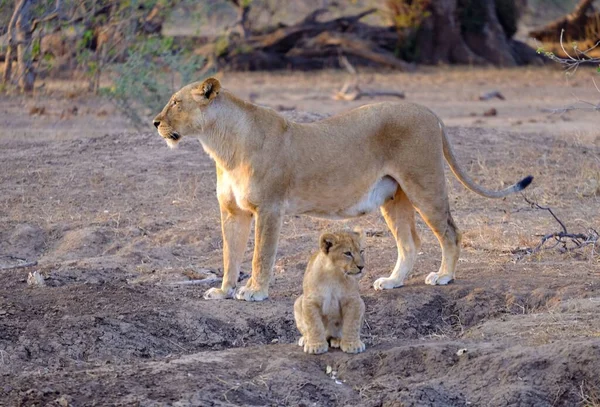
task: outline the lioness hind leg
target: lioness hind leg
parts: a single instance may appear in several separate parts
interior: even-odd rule
[[[393,199],[387,202],[381,207],[381,211],[391,232],[395,238],[398,252],[397,262],[392,272],[389,277],[379,278],[374,283],[374,288],[377,290],[389,289],[402,286],[406,278],[412,269],[421,243],[416,229],[415,218],[415,209],[404,192],[400,188]]]
[[[455,271],[460,252],[461,235],[452,218],[450,211],[443,170],[441,168],[438,174],[429,174],[428,180],[408,180],[400,183],[407,195],[427,225],[431,228],[439,242],[442,249],[442,261],[439,271],[430,273],[425,280],[426,284],[435,285],[444,285],[454,281]]]

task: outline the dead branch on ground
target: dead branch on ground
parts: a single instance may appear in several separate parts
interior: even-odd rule
[[[367,97],[371,98],[388,96],[391,97],[396,97],[403,99],[405,96],[403,92],[387,91],[362,91],[359,85],[359,78],[357,70],[352,65],[345,56],[341,55],[339,59],[340,66],[347,70],[350,75],[350,77],[344,84],[341,89],[332,95],[332,99],[337,100],[352,101],[357,100],[363,97]]]
[[[592,246],[592,255],[593,255],[595,247],[600,241],[600,234],[593,228],[589,228],[587,234],[581,233],[570,233],[565,224],[554,212],[550,207],[541,206],[536,202],[529,199],[522,193],[523,199],[533,208],[547,211],[555,220],[560,226],[561,230],[543,235],[539,243],[533,248],[519,248],[512,251],[512,254],[516,256],[516,260],[520,260],[528,256],[538,253],[543,250],[550,250],[559,247],[559,250],[563,253],[571,252],[590,245]],[[545,245],[549,242],[555,243],[551,245]]]

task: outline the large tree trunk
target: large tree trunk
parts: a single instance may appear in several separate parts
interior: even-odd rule
[[[461,25],[458,19],[457,4],[457,0],[439,0],[431,3],[431,16],[423,22],[417,34],[416,40],[418,52],[418,62],[429,64],[449,63],[468,64],[485,64],[486,60],[473,52],[467,45],[461,35]]]
[[[511,38],[516,30],[516,25],[520,10],[523,6],[523,0],[436,0],[429,3],[430,16],[423,21],[417,31],[415,40],[417,62],[429,64],[449,63],[468,64],[491,64],[499,66],[511,66],[527,63],[542,63],[539,57],[527,46]]]

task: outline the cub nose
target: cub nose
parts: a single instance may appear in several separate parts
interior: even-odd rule
[[[154,120],[153,123],[156,128],[158,128],[160,124],[160,121],[156,120]]]
[[[358,271],[362,271],[364,267],[365,266],[359,265],[356,267],[360,270]]]

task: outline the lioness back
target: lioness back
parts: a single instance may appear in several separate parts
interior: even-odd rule
[[[360,297],[358,284],[364,265],[362,244],[363,236],[359,231],[345,232],[327,232],[320,236],[320,250],[311,257],[306,270],[303,282],[303,294],[295,302],[294,313],[297,326],[302,335],[298,343],[307,353],[318,354],[326,352],[329,347],[340,347],[344,352],[353,353],[363,352],[365,345],[360,339],[360,331],[364,315],[364,303]]]

